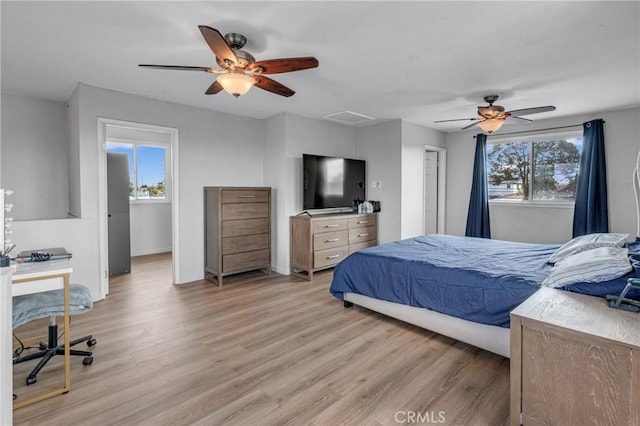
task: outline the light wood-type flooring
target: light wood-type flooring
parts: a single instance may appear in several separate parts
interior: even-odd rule
[[[508,423],[509,363],[508,359],[358,307],[347,309],[328,292],[333,271],[318,273],[311,282],[276,274],[249,273],[227,277],[223,289],[205,281],[176,286],[171,284],[171,254],[134,257],[131,274],[111,278],[108,299],[96,303],[92,312],[72,317],[72,339],[91,333],[98,341],[92,366],[83,366],[81,358],[72,358],[71,392],[14,411],[14,425],[52,425],[248,425],[394,425],[398,424],[501,425]],[[63,374],[58,360],[39,373],[37,383],[27,388],[24,384],[25,373],[14,367],[14,389],[20,398],[48,385]],[[34,329],[45,330],[47,322],[37,321],[15,330],[26,335]]]

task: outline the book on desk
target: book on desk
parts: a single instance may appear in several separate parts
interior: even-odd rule
[[[73,256],[65,248],[59,247],[54,248],[31,250],[24,250],[19,252],[15,259],[18,263],[39,262],[51,260],[60,260],[69,259]]]

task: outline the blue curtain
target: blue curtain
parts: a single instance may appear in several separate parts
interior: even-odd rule
[[[577,184],[576,197],[573,222],[573,237],[593,233],[608,232],[607,184],[606,179],[606,159],[605,155],[603,119],[596,119],[583,124],[583,149],[580,161],[580,167]]]
[[[491,238],[490,231],[490,224],[488,198],[488,189],[486,165],[486,142],[487,136],[479,133],[476,137],[476,147],[473,174],[473,177],[465,235],[471,237]]]

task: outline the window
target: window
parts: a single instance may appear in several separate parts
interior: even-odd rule
[[[127,154],[129,165],[129,177],[130,181],[129,188],[129,195],[130,201],[150,201],[155,200],[160,201],[169,199],[169,193],[167,185],[168,177],[169,151],[168,146],[134,142],[125,142],[112,140],[108,140],[106,146],[107,152],[120,153]]]
[[[536,201],[574,203],[582,144],[582,136],[577,133],[566,135],[548,135],[543,138],[537,137],[530,140],[522,140],[511,141],[504,139],[499,142],[487,144],[487,175],[489,200]]]

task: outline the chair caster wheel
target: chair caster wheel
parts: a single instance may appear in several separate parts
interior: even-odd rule
[[[93,357],[85,357],[83,360],[83,365],[87,366],[92,364],[93,362]]]
[[[31,385],[37,382],[37,377],[35,376],[28,376],[26,380],[26,385]]]
[[[87,346],[90,347],[94,346],[98,343],[97,342],[95,338],[92,338],[87,341]]]

